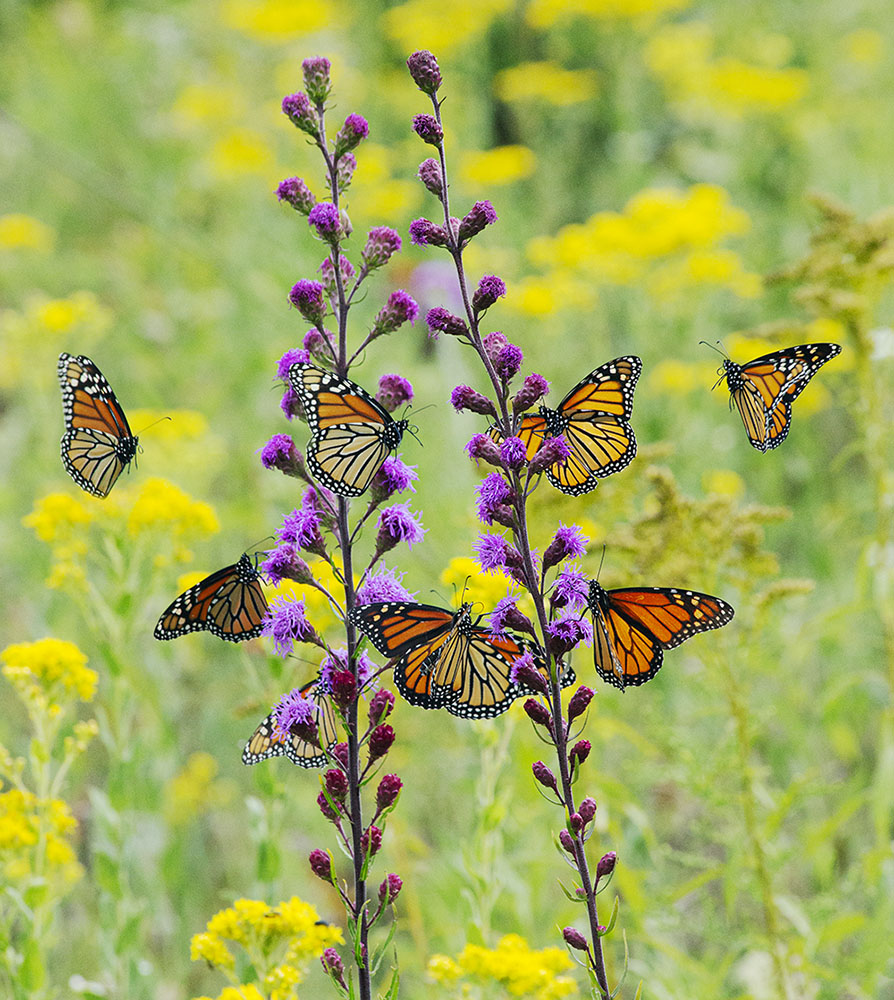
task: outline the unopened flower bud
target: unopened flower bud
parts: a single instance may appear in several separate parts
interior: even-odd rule
[[[325,786],[330,798],[336,801],[344,801],[348,792],[348,783],[346,774],[342,770],[333,768],[326,771],[324,775]]]
[[[407,60],[407,65],[413,80],[421,91],[430,95],[434,95],[440,87],[442,80],[438,64],[434,55],[429,50],[420,50],[413,53]]]
[[[378,896],[380,903],[393,904],[401,890],[402,886],[402,879],[396,874],[390,872],[380,884],[378,891]]]
[[[549,391],[549,384],[543,376],[533,373],[525,377],[523,385],[513,398],[512,403],[514,413],[524,412],[529,409]]]
[[[370,734],[368,743],[369,761],[372,762],[384,756],[390,750],[395,738],[395,734],[393,728],[387,724],[380,724],[374,728]]]
[[[574,693],[568,703],[568,719],[569,723],[582,714],[586,710],[594,696],[594,690],[586,686],[580,686]]]
[[[615,867],[617,859],[617,854],[613,850],[603,855],[597,865],[596,874],[597,880],[607,876],[611,874]]]
[[[535,778],[539,783],[545,787],[553,790],[557,790],[556,780],[555,776],[548,766],[541,761],[537,761],[532,766],[532,771]]]
[[[347,152],[338,159],[336,169],[336,180],[339,193],[344,193],[351,184],[357,165],[357,160],[353,153]]]
[[[275,192],[279,201],[285,202],[304,215],[308,215],[316,203],[316,198],[307,186],[303,179],[298,177],[292,177],[284,180],[279,184]]]
[[[378,226],[369,231],[367,241],[362,253],[362,259],[369,270],[383,266],[395,254],[400,251],[402,244],[399,234],[392,228],[385,226]]]
[[[578,810],[580,816],[585,824],[589,824],[595,816],[597,809],[596,801],[591,797],[586,797],[579,803]]]
[[[571,829],[575,834],[580,832],[584,825],[584,821],[579,813],[575,812],[570,815],[568,822]]]
[[[434,307],[427,312],[426,319],[430,332],[430,336],[435,337],[440,332],[453,336],[468,336],[468,328],[464,320],[452,314],[446,309],[442,307]]]
[[[573,927],[567,926],[563,929],[563,937],[566,943],[573,949],[584,951],[588,951],[588,945],[587,941],[583,935]]]
[[[348,772],[349,752],[349,748],[347,742],[338,742],[330,750],[331,755],[337,760],[343,771]]]
[[[472,304],[476,313],[481,313],[494,304],[498,299],[506,294],[506,285],[497,275],[485,275],[481,279],[473,297]]]
[[[374,330],[376,335],[390,334],[396,331],[406,322],[414,323],[418,315],[418,306],[414,299],[405,291],[400,289],[391,293],[386,304],[379,312],[374,321]]]
[[[397,798],[402,788],[403,783],[399,776],[395,774],[385,774],[381,780],[377,789],[376,796],[377,814],[393,805]]]
[[[496,416],[496,411],[493,402],[487,397],[467,385],[460,385],[453,389],[450,400],[451,404],[458,413],[465,410],[489,416]]]
[[[376,400],[390,413],[412,400],[414,395],[411,383],[402,376],[395,374],[387,374],[380,377],[378,389],[375,395]]]
[[[336,949],[331,947],[324,950],[320,957],[321,963],[326,973],[336,982],[347,991],[347,985],[344,978],[344,967],[341,959]]]
[[[318,121],[311,102],[306,94],[299,92],[282,98],[282,111],[295,126],[315,138],[319,136]]]
[[[443,197],[443,183],[441,171],[439,163],[434,158],[429,158],[421,163],[418,170],[418,177],[429,191],[440,199]]]
[[[567,829],[562,828],[559,833],[559,841],[564,850],[570,855],[574,856],[574,844],[573,839]]]
[[[317,328],[313,327],[307,331],[303,339],[303,346],[312,356],[315,361],[326,363],[331,363],[333,356],[331,348],[332,341],[330,332],[321,333]]]
[[[384,721],[392,712],[395,702],[394,694],[388,689],[383,688],[375,693],[370,702],[368,717],[371,726],[375,726]]]
[[[525,712],[534,723],[548,727],[551,725],[552,717],[548,709],[540,702],[533,698],[528,698],[525,702],[523,707]]]
[[[331,857],[327,851],[320,849],[314,849],[309,856],[309,861],[312,872],[322,880],[334,885],[331,862]]]
[[[540,473],[558,463],[566,461],[571,456],[571,451],[562,435],[546,439],[532,458],[530,464],[530,470],[532,475]]]
[[[355,701],[357,696],[357,685],[355,675],[350,670],[341,670],[332,672],[330,684],[332,700],[344,715],[349,705]]]
[[[344,124],[337,134],[335,141],[335,155],[336,159],[355,148],[369,133],[369,126],[365,119],[359,114],[349,114]]]
[[[576,761],[580,765],[586,760],[590,753],[591,749],[591,743],[585,739],[581,739],[572,748],[569,754],[569,763],[573,769]]]
[[[496,222],[498,217],[490,201],[484,200],[475,203],[473,207],[461,221],[458,234],[460,241],[465,242],[481,232],[487,226]]]
[[[326,797],[325,793],[321,790],[317,798],[317,803],[323,816],[332,823],[339,819],[339,815],[332,807]]]
[[[304,86],[311,101],[318,106],[322,106],[328,97],[331,88],[330,75],[331,64],[327,58],[318,56],[305,59],[302,64]]]
[[[493,440],[486,434],[480,433],[473,436],[466,446],[466,450],[471,459],[480,459],[485,461],[494,466],[502,466],[502,461],[499,448]]]
[[[515,677],[518,683],[531,690],[544,694],[548,693],[548,687],[547,682],[542,673],[533,666],[525,664],[517,669]]]
[[[425,142],[435,146],[439,146],[443,139],[443,130],[435,117],[429,114],[416,114],[413,119],[413,129],[420,138]]]
[[[373,824],[361,835],[361,848],[364,856],[368,855],[373,858],[381,848],[382,838],[382,833],[380,829]]]

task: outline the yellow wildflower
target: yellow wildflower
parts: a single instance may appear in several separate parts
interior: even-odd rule
[[[229,27],[263,42],[280,43],[318,30],[330,23],[331,13],[328,4],[319,0],[229,0],[222,7],[224,23]]]
[[[5,663],[3,673],[12,680],[24,674],[26,681],[51,691],[58,686],[76,695],[82,701],[89,702],[94,696],[98,677],[97,673],[86,666],[87,658],[72,642],[52,638],[47,638],[31,643],[21,643],[8,646],[0,655]]]
[[[437,16],[433,16],[430,0],[410,0],[410,2],[391,8],[382,16],[386,35],[408,52],[423,48],[431,50],[441,57],[461,48],[483,33],[498,16],[513,8],[512,0],[442,0],[438,7]]]
[[[5,851],[19,849],[31,846],[37,843],[39,833],[33,810],[36,799],[33,794],[15,789],[0,793],[0,850]]]
[[[190,957],[192,961],[204,960],[210,964],[223,968],[233,968],[235,964],[235,959],[219,936],[213,933],[206,932],[193,935],[190,944]]]
[[[39,856],[32,852],[43,835],[45,848],[43,855],[48,873],[66,882],[74,882],[82,873],[73,849],[66,839],[76,828],[77,824],[67,804],[58,799],[40,800],[33,793],[15,788],[0,793],[0,859],[7,879],[23,879],[35,872],[41,876]]]
[[[710,386],[718,377],[716,372],[719,365],[708,361],[691,363],[675,359],[664,359],[652,368],[647,379],[649,388],[657,392],[673,395],[685,395],[694,391],[702,391]]]
[[[266,998],[254,984],[243,984],[237,987],[228,986],[224,988],[217,1000],[266,1000]]]
[[[43,330],[51,333],[60,334],[68,333],[78,327],[88,325],[105,325],[107,318],[107,312],[92,292],[81,291],[63,299],[47,300],[34,305],[29,312],[31,316]]]
[[[165,815],[172,824],[181,824],[229,802],[233,798],[234,788],[232,782],[216,780],[219,768],[216,759],[206,752],[194,752],[188,759],[185,766],[170,780],[165,789]]]
[[[806,92],[808,81],[806,72],[798,68],[776,69],[747,64],[739,60],[727,58],[718,61],[712,66],[708,84],[708,95],[712,102],[740,112],[752,109],[772,111],[781,109],[800,100]]]
[[[28,215],[17,213],[13,213],[0,216],[0,250],[30,249],[45,253],[51,251],[55,242],[56,234],[52,228],[39,220]]]
[[[218,176],[226,178],[257,174],[265,176],[275,167],[275,156],[273,150],[261,134],[254,130],[241,128],[231,130],[223,135],[215,144],[211,152],[211,166]]]
[[[703,475],[702,480],[704,488],[707,493],[738,499],[745,494],[745,482],[739,474],[732,470],[721,469],[707,472]]]
[[[69,540],[92,521],[96,515],[96,506],[85,499],[61,493],[52,493],[37,501],[32,511],[22,519],[22,523],[33,530],[40,540],[50,544]]]
[[[87,577],[84,568],[80,563],[72,561],[57,561],[52,564],[49,575],[46,580],[46,585],[48,589],[83,591],[87,590]]]
[[[452,603],[457,608],[464,602],[480,602],[486,611],[490,611],[496,602],[506,595],[507,591],[515,585],[508,576],[501,573],[483,574],[478,563],[470,557],[454,557],[440,576],[441,583],[453,589]]]
[[[876,31],[869,29],[860,29],[850,33],[844,37],[844,45],[848,58],[855,62],[870,65],[875,65],[881,62],[885,54],[886,43],[883,35]]]
[[[496,186],[513,183],[531,176],[537,168],[536,156],[530,148],[519,145],[507,145],[480,152],[469,151],[462,154],[460,168],[461,179],[469,186],[479,185]]]
[[[560,21],[576,17],[587,17],[595,19],[652,19],[667,12],[686,8],[691,0],[534,0],[527,6],[526,15],[527,22],[536,28],[547,28]]]
[[[569,70],[550,60],[536,62],[525,62],[501,71],[496,76],[494,82],[495,94],[505,102],[540,100],[558,106],[570,105],[594,99],[598,92],[597,76],[593,70]]]
[[[427,972],[435,981],[447,985],[453,984],[462,974],[462,970],[458,964],[448,956],[437,954],[430,958],[427,967]]]
[[[205,502],[195,500],[184,491],[169,481],[160,477],[151,477],[141,486],[127,518],[128,533],[134,537],[146,530],[162,528],[169,533],[191,537],[198,535],[211,535],[219,530],[219,523],[213,508]]]
[[[207,122],[217,125],[231,120],[244,110],[245,98],[242,92],[236,88],[229,88],[216,84],[193,83],[186,86],[178,95],[172,108],[172,112],[176,118],[188,125]]]

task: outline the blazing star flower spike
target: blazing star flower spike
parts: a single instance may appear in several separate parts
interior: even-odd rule
[[[280,402],[280,407],[282,411],[289,420],[296,418],[304,420],[306,416],[302,405],[300,399],[289,384],[287,384]]]
[[[304,86],[310,100],[318,107],[322,107],[329,95],[331,88],[330,72],[331,68],[330,61],[324,57],[317,56],[305,59],[302,64]]]
[[[397,290],[391,293],[386,304],[377,315],[374,322],[374,329],[377,335],[388,334],[395,332],[407,321],[413,324],[418,315],[418,305],[409,294],[402,290]]]
[[[441,226],[436,224],[425,218],[419,218],[410,223],[409,234],[413,244],[422,247],[428,246],[443,247],[448,245],[448,232]]]
[[[298,177],[293,177],[283,180],[278,186],[275,192],[279,201],[287,203],[302,214],[307,216],[316,203],[316,198],[307,186],[303,179]]]
[[[420,50],[413,53],[407,60],[407,65],[412,78],[420,90],[429,95],[434,95],[440,87],[442,80],[440,70],[435,56],[429,50]]]
[[[305,730],[314,723],[315,706],[313,701],[305,697],[299,689],[294,689],[282,697],[274,709],[275,733],[284,739],[293,733],[293,727],[300,728]]]
[[[389,413],[393,412],[403,405],[412,401],[414,394],[412,385],[407,379],[397,374],[387,374],[380,377],[379,383],[375,398]]]
[[[489,619],[490,626],[495,634],[499,635],[504,634],[508,631],[521,631],[535,636],[534,626],[530,619],[517,608],[518,595],[508,594],[507,596],[499,600],[490,614]],[[521,659],[515,663],[516,667],[521,663]],[[531,658],[530,666],[533,666],[533,658]]]
[[[319,137],[319,130],[318,121],[312,103],[306,94],[300,92],[284,97],[282,103],[282,111],[296,127],[315,138]]]
[[[547,628],[549,646],[555,656],[560,656],[572,650],[579,644],[592,638],[592,629],[588,627],[589,623],[582,619],[570,618],[561,618],[549,624]]]
[[[331,245],[337,244],[342,236],[341,218],[338,208],[330,202],[320,202],[313,207],[308,215],[308,223],[313,227],[320,238]]]
[[[301,507],[284,516],[282,523],[277,533],[280,541],[293,545],[305,551],[322,556],[326,556],[326,544],[321,532],[322,518],[314,503],[310,501],[306,495]]]
[[[516,549],[501,535],[482,533],[475,542],[474,546],[479,564],[485,573],[499,572],[510,568],[520,563],[520,556]]]
[[[523,441],[517,437],[510,437],[505,439],[500,443],[499,448],[500,456],[502,464],[509,470],[516,470],[520,469],[524,466],[526,459],[526,447]]]
[[[552,589],[551,600],[554,605],[561,608],[567,607],[570,611],[579,612],[587,605],[589,582],[583,571],[578,566],[565,566],[557,575]]]
[[[563,436],[559,435],[544,441],[529,463],[531,475],[539,474],[558,462],[564,462],[571,456],[571,451]]]
[[[317,326],[321,326],[325,315],[325,306],[323,298],[323,285],[319,282],[302,279],[293,286],[289,294],[289,300],[300,312],[305,319]]]
[[[281,656],[287,656],[292,650],[294,642],[309,642],[320,644],[321,640],[308,620],[304,601],[281,597],[270,604],[262,626],[262,634],[273,639],[276,651]]]

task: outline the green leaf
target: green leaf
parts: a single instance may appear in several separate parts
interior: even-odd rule
[[[388,990],[382,999],[383,1000],[396,1000],[398,995],[399,981],[399,970],[396,966],[393,971],[392,978]]]
[[[266,882],[273,882],[279,875],[281,868],[281,852],[274,842],[265,839],[258,844],[257,868],[259,881]]]
[[[38,940],[31,939],[25,944],[22,963],[19,969],[19,977],[21,985],[29,993],[36,993],[43,985],[45,978],[45,970]]]
[[[120,956],[126,954],[135,950],[139,940],[139,936],[142,923],[142,914],[135,914],[126,920],[118,935],[116,942],[116,954]]]
[[[93,858],[93,868],[95,879],[100,888],[116,898],[121,898],[120,872],[117,862],[106,853],[96,853]]]

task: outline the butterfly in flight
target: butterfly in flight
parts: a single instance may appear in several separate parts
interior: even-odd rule
[[[206,630],[227,641],[240,642],[260,636],[268,605],[262,587],[260,574],[249,555],[245,552],[236,563],[216,571],[179,595],[161,615],[154,631],[154,636],[161,640],[170,640],[194,631]]]
[[[530,692],[511,678],[512,668],[525,653],[532,652],[537,668],[545,669],[541,652],[535,644],[506,635],[497,635],[472,620],[470,603],[465,604],[457,611],[416,603],[385,602],[358,606],[350,612],[349,619],[380,653],[394,661],[395,684],[403,697],[411,704],[428,709],[445,708],[449,713],[462,718],[492,718],[506,711],[515,699]],[[564,687],[574,682],[574,673],[568,667],[562,681]]]
[[[122,472],[135,457],[139,440],[132,435],[127,419],[111,387],[97,367],[88,357],[61,353],[57,370],[62,392],[65,432],[61,440],[61,455],[65,469],[79,487],[98,498],[107,496]]]
[[[785,439],[790,429],[792,404],[823,364],[840,353],[842,347],[838,344],[818,343],[801,345],[769,353],[742,365],[728,359],[724,359],[720,381],[726,378],[731,400],[737,406],[751,446],[763,453],[779,446]]]
[[[359,497],[367,488],[388,454],[397,449],[409,424],[405,419],[395,421],[379,402],[356,383],[310,364],[298,362],[289,368],[289,380],[303,407],[312,435],[305,456],[308,467],[313,476],[329,490],[342,497]]]
[[[546,470],[547,479],[555,488],[568,495],[577,496],[590,492],[598,485],[597,480],[619,471],[627,466],[636,455],[636,440],[630,421],[635,387],[642,368],[642,361],[636,356],[625,356],[606,363],[595,369],[570,390],[555,410],[542,405],[536,414],[527,414],[522,419],[518,435],[525,444],[529,462],[545,438],[563,435],[571,453],[567,460],[555,464]],[[491,437],[498,442],[502,439],[499,430],[492,426]]]
[[[319,747],[293,734],[283,734],[276,728],[276,712],[272,712],[260,723],[243,749],[242,762],[249,766],[272,757],[285,756],[294,764],[306,768],[324,767],[328,762],[327,752],[339,741],[335,714],[331,701],[318,676],[299,690],[300,694],[315,704],[313,719],[317,726]]]
[[[594,622],[594,662],[597,672],[603,680],[623,690],[626,686],[642,684],[654,677],[662,664],[664,650],[670,649],[701,632],[722,627],[732,620],[735,610],[719,598],[702,593],[674,588],[647,587],[605,590],[595,581],[590,581],[588,603]]]

